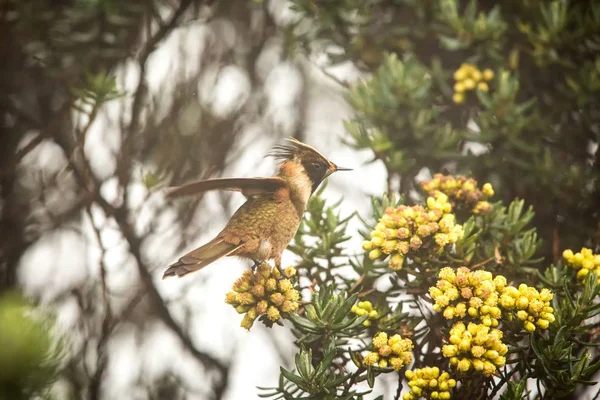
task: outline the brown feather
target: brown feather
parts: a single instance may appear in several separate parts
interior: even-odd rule
[[[197,181],[188,183],[181,186],[166,189],[166,195],[171,198],[189,195],[193,195],[212,190],[237,191],[243,193],[246,197],[263,196],[273,196],[277,195],[281,196],[281,191],[286,191],[288,187],[287,183],[284,179],[277,177],[270,177],[266,178],[225,178]]]
[[[244,244],[242,243],[235,245],[225,242],[222,237],[217,237],[208,243],[188,253],[182,257],[175,263],[170,266],[163,274],[163,279],[172,276],[176,276],[180,277],[192,272],[199,270],[219,259],[223,257],[231,255],[236,251],[240,249]]]
[[[292,137],[287,138],[288,143],[275,145],[271,151],[267,155],[281,161],[292,160],[296,158],[302,158],[307,155],[309,155],[313,158],[318,158],[326,162],[330,161],[314,148],[306,144],[299,141]]]

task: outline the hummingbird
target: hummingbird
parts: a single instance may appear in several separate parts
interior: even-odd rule
[[[234,256],[252,260],[255,266],[264,261],[273,260],[277,267],[281,269],[281,260],[283,252],[297,232],[311,194],[316,190],[323,180],[336,171],[348,171],[352,169],[337,166],[314,148],[293,138],[288,138],[286,144],[276,145],[268,155],[279,161],[276,175],[271,177],[243,178],[223,178],[195,181],[180,186],[167,189],[166,197],[173,198],[214,190],[235,191],[240,192],[248,199],[234,214],[224,228],[214,239],[181,257],[178,261],[169,266],[163,275],[163,279],[172,276],[180,277],[199,270],[223,257]]]

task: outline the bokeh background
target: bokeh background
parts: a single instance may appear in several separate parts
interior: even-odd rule
[[[58,331],[65,337],[68,362],[51,391],[56,398],[256,399],[257,386],[276,386],[280,365],[292,367],[294,351],[289,329],[267,329],[259,323],[249,333],[239,327],[241,317],[224,302],[224,295],[247,265],[233,258],[219,261],[201,273],[181,279],[160,280],[164,268],[185,252],[212,238],[244,199],[241,195],[210,193],[201,198],[166,203],[161,187],[204,177],[231,176],[267,176],[274,173],[275,160],[263,156],[275,145],[291,135],[316,147],[337,163],[355,168],[354,172],[332,177],[323,196],[334,200],[344,197],[343,214],[367,208],[370,196],[385,190],[384,166],[366,163],[372,158],[368,151],[358,152],[341,144],[345,134],[342,121],[352,113],[344,98],[345,88],[324,74],[317,57],[289,57],[284,27],[298,18],[285,1],[264,2],[236,1],[150,1],[124,2],[103,1],[23,2],[3,15],[13,25],[2,33],[3,85],[7,110],[4,119],[11,133],[0,136],[2,157],[2,251],[1,288],[17,287],[56,314]],[[86,88],[96,77],[101,85],[114,78],[114,99],[71,104],[76,88]],[[362,74],[348,62],[328,72],[351,81]],[[294,257],[286,252],[283,262],[292,264]],[[360,248],[360,240],[354,242],[355,251]]]

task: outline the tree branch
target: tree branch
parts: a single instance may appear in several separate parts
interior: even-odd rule
[[[140,67],[140,75],[132,106],[131,120],[127,130],[127,134],[124,139],[122,144],[121,155],[117,161],[117,176],[122,187],[123,187],[124,203],[127,201],[127,188],[131,174],[130,175],[131,164],[130,160],[136,153],[132,151],[140,124],[140,119],[144,101],[147,93],[146,78],[146,71],[148,59],[160,41],[164,39],[176,26],[179,20],[191,4],[192,0],[182,0],[178,8],[174,11],[172,16],[168,23],[161,25],[158,31],[148,39],[138,54],[138,63]]]

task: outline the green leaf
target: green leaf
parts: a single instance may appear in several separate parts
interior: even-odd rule
[[[308,391],[309,387],[301,377],[292,373],[288,371],[282,367],[280,367],[280,372],[283,377],[296,385],[303,390]]]
[[[334,318],[334,323],[338,323],[339,322],[345,318],[350,315],[350,311],[352,307],[356,302],[358,298],[358,293],[355,293],[345,300],[343,304],[338,309]]]
[[[312,364],[312,349],[307,350],[302,346],[299,354],[296,355],[296,367],[301,377],[307,380],[310,380],[313,374],[314,370]]]
[[[369,387],[372,388],[374,387],[375,379],[374,369],[370,367],[367,370],[367,382]]]
[[[294,313],[290,313],[287,318],[290,319],[294,325],[300,329],[312,331],[315,332],[318,327],[315,323],[308,319],[300,316]],[[310,306],[313,307],[309,303],[306,307]]]

